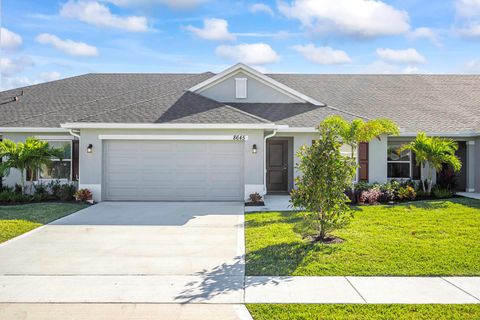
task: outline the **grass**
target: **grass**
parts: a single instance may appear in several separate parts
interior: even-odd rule
[[[35,204],[30,204],[6,206],[0,206],[0,243],[8,240],[31,230],[77,211],[86,207],[88,205],[73,203],[33,203]]]
[[[287,305],[275,304],[250,304],[247,307],[255,320],[265,320],[269,319],[284,320],[316,319],[327,320],[389,320],[393,319],[398,320],[448,320],[452,319],[473,320],[480,319],[480,305],[327,305],[317,305],[313,304],[307,305],[291,304]]]
[[[365,206],[356,208],[355,217],[347,227],[338,230],[332,233],[346,241],[340,244],[312,244],[305,241],[295,231],[295,227],[302,218],[301,213],[283,212],[271,212],[246,214],[246,275],[293,275],[300,276],[385,275],[424,276],[457,275],[471,276],[480,274],[480,201],[462,198],[445,200],[421,201],[389,206]]]

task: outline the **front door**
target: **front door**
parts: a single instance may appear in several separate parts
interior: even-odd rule
[[[284,193],[288,192],[288,140],[267,140],[267,150],[266,154],[267,160],[267,191],[270,193]]]

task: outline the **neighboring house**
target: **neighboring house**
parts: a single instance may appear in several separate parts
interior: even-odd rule
[[[460,75],[339,75],[263,74],[243,64],[238,64],[220,73],[182,74],[89,74],[8,91],[0,93],[0,136],[16,141],[22,141],[29,136],[35,136],[71,150],[62,163],[58,160],[37,173],[37,181],[57,179],[78,181],[79,187],[91,189],[96,200],[242,200],[254,192],[285,193],[293,188],[297,160],[295,153],[301,145],[309,144],[318,136],[315,127],[327,116],[337,114],[347,119],[387,117],[397,122],[403,133],[397,137],[381,137],[359,147],[358,161],[360,165],[358,179],[373,182],[384,182],[391,178],[408,178],[419,179],[426,176],[426,169],[420,169],[408,151],[400,157],[395,153],[399,145],[415,136],[419,130],[432,135],[451,137],[459,142],[459,154],[464,165],[458,179],[459,189],[480,193],[480,76]],[[9,186],[19,182],[20,173],[13,171],[3,182]]]

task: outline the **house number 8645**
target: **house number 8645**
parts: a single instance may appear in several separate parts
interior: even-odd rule
[[[244,135],[233,135],[233,140],[238,141],[244,141],[246,140],[246,136]]]

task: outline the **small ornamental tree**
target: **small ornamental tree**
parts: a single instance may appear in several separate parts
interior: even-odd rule
[[[428,137],[424,132],[420,132],[412,142],[402,146],[399,150],[399,152],[406,150],[410,150],[414,152],[416,157],[416,161],[420,163],[425,168],[426,163],[437,172],[441,171],[444,164],[451,166],[454,171],[457,172],[461,170],[462,164],[460,160],[455,154],[458,148],[458,144],[453,140],[448,138],[432,137]],[[433,183],[432,174],[431,170],[428,170],[427,183],[427,190],[425,190],[425,184],[422,182],[423,191],[430,194],[432,189]]]
[[[323,121],[318,128],[321,136],[310,146],[302,146],[297,154],[300,160],[296,167],[302,174],[295,179],[296,187],[291,194],[291,203],[296,210],[305,210],[305,220],[310,229],[314,229],[316,234],[314,236],[316,241],[325,241],[329,232],[345,224],[353,214],[348,204],[349,199],[344,192],[351,182],[355,175],[357,166],[353,158],[342,155],[340,149],[342,145],[342,140],[336,127]]]
[[[0,165],[0,175],[7,176],[12,168],[19,170],[21,177],[20,182],[23,194],[25,191],[25,174],[26,170],[32,170],[32,172],[36,172],[42,165],[51,163],[52,157],[61,158],[63,154],[62,150],[50,147],[49,143],[38,139],[34,137],[28,137],[25,142],[20,142],[16,143],[10,140],[6,139],[0,142],[0,158],[4,158]],[[31,182],[33,182],[33,173],[31,176]]]

